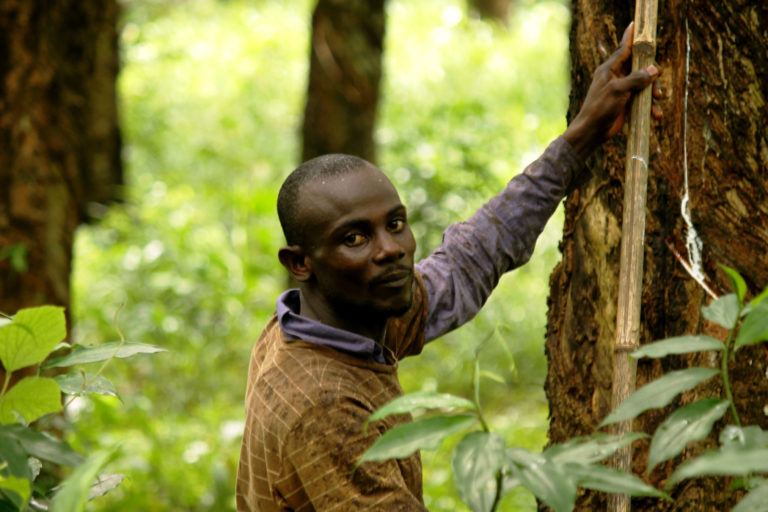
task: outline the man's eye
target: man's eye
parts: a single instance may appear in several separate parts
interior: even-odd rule
[[[344,239],[345,245],[352,247],[361,245],[365,240],[365,236],[359,233],[354,233],[347,235]]]
[[[390,222],[389,225],[390,230],[394,232],[398,232],[403,230],[405,226],[405,220],[401,219],[397,219]]]

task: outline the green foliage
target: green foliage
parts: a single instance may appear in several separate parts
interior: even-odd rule
[[[697,367],[670,372],[637,390],[608,415],[598,427],[633,418],[650,409],[665,407],[678,395],[719,374],[728,399],[706,398],[677,409],[658,427],[651,441],[646,476],[660,463],[675,458],[691,443],[707,438],[715,425],[730,407],[735,425],[727,425],[720,433],[719,446],[687,460],[678,466],[664,485],[667,492],[683,480],[707,475],[746,476],[746,487],[751,491],[734,510],[765,510],[766,479],[751,477],[755,473],[768,474],[768,433],[756,425],[742,426],[731,396],[728,368],[729,355],[738,347],[739,335],[745,345],[765,340],[765,327],[768,323],[768,308],[764,308],[767,289],[748,304],[744,304],[746,285],[739,273],[726,268],[736,292],[717,299],[701,310],[708,320],[733,327],[724,343],[707,336],[680,336],[645,345],[631,356],[661,358],[668,355],[711,350],[722,352],[721,369]],[[453,469],[456,485],[465,503],[475,512],[497,510],[500,495],[516,487],[524,487],[556,512],[568,512],[574,508],[578,487],[612,493],[672,499],[668,494],[649,485],[636,476],[601,465],[605,458],[646,434],[632,433],[618,437],[598,433],[549,447],[540,454],[515,446],[506,449],[503,439],[489,430],[482,414],[479,399],[479,358],[476,354],[474,378],[475,397],[473,409],[485,431],[466,434],[455,448]],[[448,402],[444,396],[436,393],[431,396],[405,397],[398,399],[398,406],[385,405],[373,414],[380,418],[387,412],[408,412],[415,409],[444,407]],[[388,431],[362,456],[361,461],[372,460],[369,454],[376,450],[376,461],[400,453],[405,447],[414,448],[416,444],[402,438],[389,438],[386,450],[376,449],[380,441],[387,437]],[[421,438],[428,438],[430,426],[423,422],[418,430]],[[434,436],[442,438],[442,432],[435,429]],[[410,424],[397,427],[403,430]]]
[[[76,237],[73,280],[73,341],[82,346],[115,338],[111,316],[123,303],[127,339],[170,349],[174,357],[147,358],[111,369],[122,404],[113,397],[89,395],[78,401],[66,439],[84,454],[123,442],[125,483],[92,505],[98,511],[234,511],[233,489],[243,423],[243,398],[250,351],[288,280],[275,255],[283,241],[275,212],[276,194],[283,177],[299,162],[298,132],[304,107],[312,1],[304,0],[189,0],[182,2],[128,0],[124,5],[121,30],[122,66],[119,82],[126,176],[123,201],[106,212],[94,209],[101,222],[81,228]],[[434,249],[448,223],[464,219],[516,174],[564,129],[568,92],[567,38],[570,14],[565,1],[519,1],[508,29],[466,17],[464,3],[456,0],[387,1],[387,35],[379,121],[376,134],[380,167],[391,176],[406,203],[422,256]],[[455,394],[468,384],[475,342],[491,332],[505,343],[495,343],[483,352],[483,413],[506,438],[536,451],[546,442],[547,408],[543,390],[547,278],[557,261],[562,222],[560,210],[538,241],[533,261],[504,279],[476,320],[426,347],[423,355],[401,362],[400,381],[407,391],[445,390]],[[459,439],[451,435],[440,450],[424,455],[425,502],[432,512],[466,512],[450,477],[451,449]],[[535,510],[535,501],[528,493],[512,491],[501,505],[510,510]]]
[[[104,494],[122,480],[114,477],[98,483],[96,492],[92,486],[98,472],[111,456],[109,452],[95,454],[85,460],[66,443],[39,429],[44,428],[48,415],[62,410],[62,393],[76,396],[94,392],[110,392],[115,388],[107,379],[99,375],[104,366],[95,374],[88,374],[82,371],[50,378],[38,374],[45,368],[55,366],[60,367],[89,362],[107,362],[124,348],[118,345],[106,350],[82,348],[91,354],[90,358],[71,359],[67,362],[51,365],[46,362],[54,351],[72,348],[62,342],[66,335],[64,308],[49,306],[21,309],[12,318],[4,318],[0,326],[0,360],[7,369],[0,394],[0,510],[28,511],[34,497],[35,510],[47,510],[49,500],[52,512],[81,512],[88,498]],[[60,488],[38,479],[45,464],[76,467]],[[36,367],[38,375],[29,376],[12,383],[12,371],[29,366]],[[131,347],[131,354],[123,353],[122,358],[134,354],[157,351],[137,344]],[[34,427],[28,424],[39,421]]]
[[[694,387],[717,374],[719,370],[708,368],[700,368],[696,367],[668,373],[659,379],[655,380],[639,389],[626,399],[601,422],[600,427],[620,421],[636,417],[642,412],[650,409],[663,407],[669,404],[677,395]]]

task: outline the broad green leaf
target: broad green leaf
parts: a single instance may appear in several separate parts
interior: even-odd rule
[[[16,422],[15,411],[28,423],[32,422],[49,413],[56,412],[62,409],[60,388],[54,379],[42,377],[28,377],[23,379],[10,389],[0,401],[0,423],[7,424]]]
[[[687,369],[671,372],[639,389],[631,395],[604,419],[600,427],[616,422],[635,417],[645,410],[666,406],[676,395],[693,387],[719,373],[716,369],[696,367]]]
[[[599,433],[586,438],[574,438],[565,443],[549,447],[542,453],[545,457],[557,464],[573,463],[580,464],[593,464],[611,455],[621,448],[639,439],[647,437],[647,434],[631,432],[624,435],[612,435]]]
[[[729,330],[733,328],[739,316],[739,303],[736,294],[729,294],[719,297],[707,306],[702,307],[702,313],[705,318]]]
[[[52,501],[50,511],[53,512],[83,512],[91,491],[92,485],[100,469],[109,461],[112,456],[112,452],[108,451],[96,452],[74,470],[72,474],[64,481]]]
[[[113,396],[119,398],[116,390],[112,382],[100,375],[88,374],[84,375],[78,372],[70,372],[70,373],[53,377],[61,389],[63,393],[74,395],[92,394],[99,394]]]
[[[0,316],[0,328],[12,323],[12,319],[11,318],[7,318],[3,316]]]
[[[43,365],[44,368],[71,366],[78,364],[85,364],[107,360],[113,357],[120,358],[127,358],[139,354],[147,354],[165,351],[165,349],[152,345],[135,342],[123,342],[116,341],[88,347],[79,347],[73,350],[70,354],[52,359]]]
[[[26,508],[24,506],[31,494],[31,482],[27,479],[10,475],[5,477],[0,474],[0,489],[6,491],[12,491],[16,496],[10,496],[8,492],[3,493],[10,498],[20,511]]]
[[[406,394],[391,401],[377,410],[369,417],[368,422],[372,422],[393,414],[401,414],[424,408],[430,409],[445,408],[454,408],[475,409],[473,402],[461,397],[448,394],[443,394],[432,391],[421,391],[407,394]]]
[[[670,478],[666,486],[670,487],[685,479],[705,475],[744,475],[750,473],[761,473],[768,472],[768,448],[761,449],[720,449],[707,452],[680,465]]]
[[[658,358],[664,357],[670,354],[678,354],[711,350],[723,350],[724,346],[723,342],[706,335],[686,335],[682,336],[669,338],[645,345],[629,355],[632,357],[637,358],[643,357]]]
[[[738,331],[734,346],[737,349],[742,346],[756,343],[768,340],[768,302],[761,302],[748,313],[744,319]]]
[[[737,296],[739,304],[742,304],[746,294],[747,288],[746,284],[744,280],[740,274],[734,269],[724,265],[719,265],[726,273],[729,277],[732,283],[734,292]]]
[[[654,434],[650,448],[647,469],[647,474],[659,463],[675,456],[682,452],[689,442],[702,439],[709,435],[714,422],[721,418],[729,406],[730,402],[726,400],[708,398],[690,404],[677,410],[665,421],[660,425]]]
[[[19,424],[0,426],[0,436],[8,435],[16,439],[27,453],[31,456],[65,466],[76,466],[82,462],[82,456],[73,450],[67,443],[48,434]]]
[[[751,490],[748,495],[739,502],[730,512],[766,512],[768,509],[768,482]]]
[[[497,493],[498,475],[504,462],[504,454],[505,444],[503,438],[494,432],[485,432],[475,431],[466,435],[455,448],[452,459],[452,466],[455,485],[463,502],[469,506],[473,512],[483,512],[491,510]]]
[[[562,465],[556,464],[539,454],[534,454],[517,446],[506,450],[505,454],[507,459],[508,465],[515,478],[538,498],[544,502],[556,512],[570,512],[574,507],[577,491],[576,485]]]
[[[433,450],[438,448],[446,437],[471,426],[477,419],[474,415],[463,414],[465,415],[445,416],[440,415],[420,419],[396,426],[386,432],[378,439],[373,444],[362,456],[358,464],[367,461],[377,461],[395,458],[404,458],[421,449]]]
[[[54,306],[42,306],[19,310],[13,318],[13,323],[0,327],[0,361],[8,371],[13,371],[42,362],[66,335],[66,324],[63,308]]]
[[[634,496],[651,496],[670,499],[668,495],[647,484],[635,476],[619,470],[600,465],[567,464],[566,470],[575,479],[577,486],[605,492],[619,494],[628,494]]]

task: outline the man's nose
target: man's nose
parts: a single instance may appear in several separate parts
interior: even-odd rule
[[[402,258],[405,254],[405,250],[397,235],[387,231],[377,237],[377,250],[374,257],[375,261],[380,262],[393,261]]]

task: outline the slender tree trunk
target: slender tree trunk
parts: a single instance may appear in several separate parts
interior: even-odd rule
[[[490,20],[497,20],[505,24],[507,24],[510,12],[513,5],[513,0],[470,0],[469,4],[472,11],[476,12],[479,17]]]
[[[703,270],[718,295],[730,292],[729,281],[716,264],[725,264],[738,270],[745,277],[752,295],[768,284],[768,52],[768,4],[761,2],[682,0],[660,2],[657,60],[664,69],[662,77],[664,120],[652,124],[640,344],[671,336],[702,331],[723,339],[724,331],[700,317],[700,308],[710,300],[675,258],[674,251],[687,258],[696,251],[688,249],[687,238],[692,231],[681,212],[686,199],[691,222],[698,235]],[[549,365],[546,388],[551,413],[550,438],[554,443],[592,432],[609,411],[615,334],[626,137],[619,135],[588,160],[594,176],[567,199],[561,262],[551,276],[546,349]],[[633,14],[633,3],[604,0],[574,0],[571,36],[572,84],[570,118],[576,113],[595,69],[617,45]],[[768,350],[764,344],[741,349],[731,368],[735,402],[743,422],[768,427],[768,419],[763,411],[768,402]],[[676,510],[717,511],[730,509],[741,494],[729,491],[729,482],[718,477],[684,481],[673,489],[674,504],[652,499],[632,500],[635,511]],[[669,371],[696,365],[719,367],[718,356],[706,352],[696,356],[673,356],[660,360],[640,360],[637,369],[638,388]],[[667,409],[647,412],[634,421],[634,430],[652,433],[672,410],[706,395],[723,393],[715,379],[681,396]],[[691,445],[681,456],[654,469],[648,481],[659,487],[681,461],[715,444],[722,421],[707,441]],[[600,493],[587,492],[579,497],[578,510],[606,510],[606,496]],[[646,468],[648,441],[633,445],[633,471],[641,476]]]
[[[384,0],[318,0],[312,20],[312,35],[310,71],[305,114],[302,130],[303,140],[302,161],[327,153],[344,153],[356,155],[373,162],[375,161],[374,128],[379,97],[379,87],[382,69],[382,55],[385,24]]]
[[[4,0],[0,6],[0,311],[10,315],[24,307],[46,304],[70,305],[70,273],[74,232],[79,223],[99,210],[99,204],[115,198],[115,186],[121,183],[120,147],[117,117],[115,82],[118,64],[116,27],[118,8],[114,0],[72,0],[53,2],[34,0]]]

